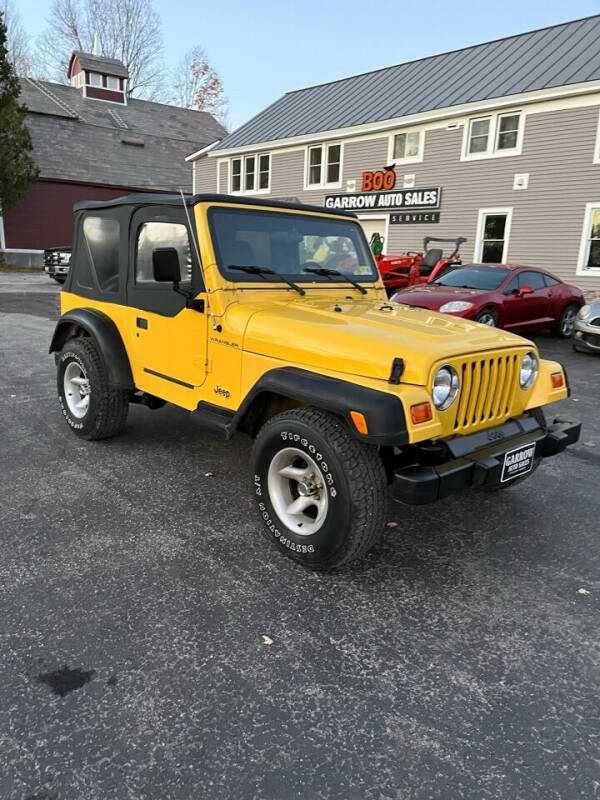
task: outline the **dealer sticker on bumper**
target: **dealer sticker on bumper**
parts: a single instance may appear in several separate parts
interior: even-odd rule
[[[505,453],[502,473],[501,478],[501,482],[505,482],[528,473],[532,469],[536,447],[536,443],[531,443],[516,448]]]

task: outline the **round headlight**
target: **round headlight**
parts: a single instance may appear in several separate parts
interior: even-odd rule
[[[536,354],[530,351],[524,355],[521,362],[519,379],[521,388],[526,389],[530,389],[537,377],[539,368],[538,360]]]
[[[459,388],[459,380],[457,372],[453,367],[447,365],[440,368],[436,373],[434,378],[432,396],[435,407],[439,410],[446,410],[455,401]]]
[[[578,317],[581,319],[585,319],[590,315],[591,309],[589,304],[584,304],[580,309],[578,313]]]

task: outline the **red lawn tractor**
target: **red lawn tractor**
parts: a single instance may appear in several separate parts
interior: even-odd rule
[[[382,255],[383,240],[377,232],[371,236],[370,245],[378,265],[379,270],[389,295],[398,289],[420,283],[427,283],[432,281],[447,267],[462,264],[459,247],[468,240],[463,237],[450,239],[431,237],[425,237],[423,241],[423,251],[417,252],[409,251],[405,254],[397,256]],[[450,255],[444,256],[443,249],[437,247],[429,248],[432,242],[442,242],[454,244]]]

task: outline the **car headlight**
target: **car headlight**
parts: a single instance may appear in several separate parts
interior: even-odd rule
[[[442,313],[455,313],[465,311],[473,307],[473,303],[465,301],[450,301],[441,306],[439,310]]]
[[[590,311],[591,311],[590,305],[586,304],[580,308],[580,309],[577,316],[581,319],[585,319],[590,315]]]
[[[536,354],[530,351],[524,355],[521,362],[519,378],[521,388],[526,389],[530,389],[537,377],[539,369],[539,364]]]
[[[453,403],[457,396],[459,388],[459,378],[455,369],[448,364],[438,369],[434,377],[432,394],[434,406],[439,410],[446,410]]]

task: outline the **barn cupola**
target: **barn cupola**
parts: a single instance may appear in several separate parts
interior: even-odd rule
[[[68,75],[71,85],[80,90],[83,96],[87,98],[121,104],[127,104],[127,87],[128,71],[121,61],[99,55],[87,53],[80,51],[74,51],[69,62]]]

